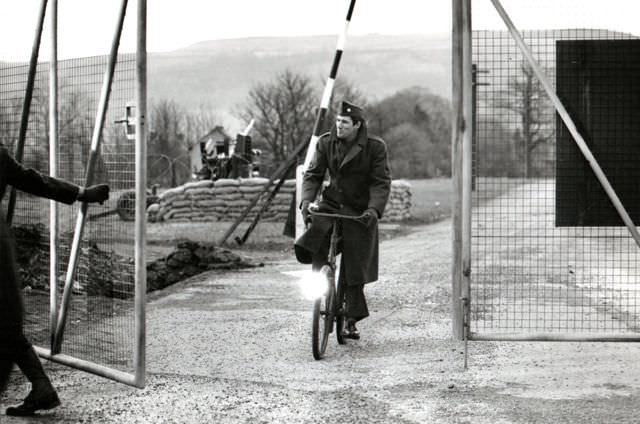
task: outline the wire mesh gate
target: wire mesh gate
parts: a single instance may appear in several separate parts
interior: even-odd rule
[[[610,29],[558,29],[521,31],[515,35],[506,30],[471,30],[470,22],[475,19],[469,2],[454,2],[454,21],[459,12],[459,71],[464,74],[459,81],[459,119],[473,125],[458,125],[458,137],[465,140],[458,152],[454,144],[460,210],[455,214],[454,279],[462,281],[454,295],[454,331],[460,338],[498,340],[640,340],[640,248],[626,223],[579,147],[559,109],[545,90],[545,82],[552,88],[628,215],[637,223],[640,204],[637,188],[640,124],[640,41],[635,35]],[[520,36],[531,56],[517,44]],[[534,71],[536,65],[546,78],[539,78]],[[498,10],[502,7],[499,1],[492,1]],[[510,23],[507,6],[505,23]]]
[[[123,125],[123,117],[132,104],[140,105],[139,110],[145,111],[145,74],[146,52],[143,37],[137,44],[137,53],[117,53],[117,45],[106,55],[57,61],[54,57],[49,61],[39,59],[33,81],[33,93],[24,143],[23,164],[50,175],[51,164],[55,161],[57,176],[83,186],[89,182],[110,184],[110,199],[102,205],[91,205],[85,214],[82,235],[77,246],[77,264],[75,273],[69,274],[69,261],[74,252],[74,242],[82,204],[52,206],[48,200],[18,192],[12,225],[16,240],[21,278],[25,297],[25,331],[42,357],[141,388],[144,384],[144,314],[146,280],[144,255],[146,210],[145,199],[146,172],[144,120],[124,122],[136,127],[135,135]],[[3,143],[13,152],[20,141],[18,136],[29,76],[29,63],[0,64],[0,131]],[[123,221],[117,212],[119,200],[126,193],[135,193],[137,203],[124,205],[135,212],[135,220]],[[138,22],[146,19],[146,2],[139,1]],[[104,124],[98,140],[97,122],[103,109]],[[52,112],[51,93],[58,98],[57,111]],[[57,87],[51,84],[52,70],[57,74]],[[130,26],[135,32],[135,13],[131,13]],[[108,96],[105,81],[113,78]],[[109,62],[116,63],[110,78]],[[121,7],[121,17],[127,9],[125,0]],[[97,155],[93,154],[95,139],[98,143]],[[57,124],[56,137],[49,129]],[[92,170],[88,170],[91,160],[96,160]],[[4,203],[2,213],[6,213],[8,205]],[[51,113],[58,115],[52,124]],[[145,31],[144,25],[139,25],[138,31]],[[70,299],[65,306],[65,295]]]

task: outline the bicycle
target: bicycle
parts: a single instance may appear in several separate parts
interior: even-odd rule
[[[319,212],[316,206],[310,205],[308,209],[312,216],[332,218],[332,226],[327,263],[318,271],[327,287],[323,294],[314,300],[312,324],[312,350],[314,359],[319,360],[324,357],[330,333],[334,331],[334,322],[338,344],[346,344],[343,332],[345,323],[344,306],[344,291],[341,281],[336,281],[336,261],[339,238],[339,219],[348,219],[356,221],[366,225],[362,220],[367,215],[363,214],[358,216]]]

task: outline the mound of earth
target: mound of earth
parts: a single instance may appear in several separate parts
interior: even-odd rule
[[[157,259],[147,265],[147,291],[157,290],[205,271],[218,269],[229,270],[262,266],[263,264],[255,264],[231,251],[211,244],[188,241],[179,243],[171,253],[164,258]]]
[[[261,266],[229,250],[211,244],[187,241],[183,241],[177,244],[174,250],[164,257],[147,263],[147,292],[158,290],[208,270],[224,269],[231,270]],[[128,298],[134,295],[134,275],[133,258],[100,249],[96,243],[85,239],[80,253],[74,288],[75,292],[119,298]],[[16,241],[17,260],[23,287],[49,291],[49,249],[48,242],[44,235],[46,229],[43,224],[14,226],[13,230]],[[71,235],[61,236],[61,252],[69,252]],[[62,266],[58,285],[63,286],[66,274],[66,266]],[[61,257],[61,262],[65,264],[69,257]]]

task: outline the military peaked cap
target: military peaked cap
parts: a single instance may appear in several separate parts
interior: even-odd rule
[[[342,116],[348,116],[352,118],[364,119],[363,110],[362,108],[346,101],[341,102],[340,110],[338,114]]]

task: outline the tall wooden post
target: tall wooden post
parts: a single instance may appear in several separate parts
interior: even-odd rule
[[[135,239],[135,334],[136,339],[134,355],[135,375],[135,386],[144,388],[146,371],[146,258],[146,210],[147,164],[147,48],[146,43],[147,25],[147,0],[138,0],[137,19],[136,75],[136,88],[135,97],[137,108],[137,114],[135,123],[136,141],[135,153],[136,171]]]
[[[463,59],[462,36],[462,0],[452,0],[452,184],[453,194],[452,217],[453,242],[452,251],[452,328],[454,337],[460,341],[463,337],[463,309],[461,301],[462,295],[462,187],[463,183],[462,176],[462,136],[463,130],[462,105],[463,101],[462,96],[462,65]]]
[[[453,230],[452,293],[452,321],[454,338],[463,339],[465,335],[465,306],[469,301],[469,292],[471,265],[471,176],[473,121],[471,39],[472,41],[471,22],[471,9],[470,0],[453,0],[452,5],[452,101],[453,105],[452,130],[452,177],[454,199],[452,212]]]
[[[472,192],[472,158],[474,126],[473,111],[473,79],[472,44],[471,0],[462,0],[462,51],[463,55],[462,66],[462,81],[463,85],[462,94],[462,111],[464,124],[462,131],[462,253],[461,257],[462,263],[462,276],[461,299],[463,310],[463,326],[464,338],[467,338],[470,324],[469,317],[471,270],[471,260]]]

